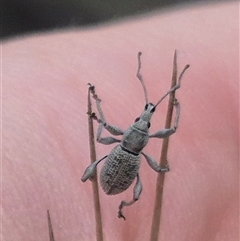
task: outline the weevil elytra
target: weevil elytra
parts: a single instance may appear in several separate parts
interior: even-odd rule
[[[134,123],[125,131],[121,130],[119,127],[111,125],[107,123],[101,106],[101,100],[97,95],[95,91],[95,87],[89,84],[89,88],[93,98],[96,102],[97,109],[100,117],[98,118],[95,113],[89,113],[93,119],[99,123],[97,134],[97,142],[106,145],[115,143],[119,143],[110,153],[99,160],[96,161],[87,167],[81,179],[84,183],[87,179],[91,179],[95,174],[97,166],[102,160],[106,159],[100,173],[100,181],[102,188],[106,194],[111,195],[118,194],[128,189],[136,178],[136,183],[134,187],[133,198],[130,202],[122,201],[119,206],[118,217],[125,219],[122,210],[124,206],[129,206],[136,202],[139,198],[142,190],[142,183],[139,175],[140,157],[142,154],[151,168],[157,172],[168,172],[170,166],[160,167],[154,159],[142,151],[147,144],[150,138],[166,138],[176,132],[178,126],[180,114],[180,105],[176,98],[174,101],[174,105],[176,110],[176,114],[173,127],[166,129],[162,129],[153,134],[149,135],[150,121],[153,114],[157,106],[171,93],[180,88],[182,77],[189,65],[185,66],[178,78],[178,83],[165,94],[155,105],[149,102],[147,92],[144,81],[140,73],[141,67],[141,51],[138,54],[138,64],[137,77],[140,81],[143,88],[146,103],[143,111],[140,116],[136,118]],[[122,140],[111,137],[100,137],[104,128],[111,134],[115,136],[122,135]]]

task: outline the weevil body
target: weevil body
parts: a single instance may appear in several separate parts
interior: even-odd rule
[[[126,190],[132,183],[136,177],[139,170],[140,164],[140,154],[135,154],[125,151],[120,144],[111,151],[106,160],[101,170],[100,175],[100,182],[103,189],[106,194],[113,195],[118,194]]]
[[[111,195],[119,194],[129,188],[129,187],[136,178],[136,183],[134,187],[133,198],[130,202],[122,201],[119,206],[118,217],[125,219],[122,210],[124,206],[129,206],[138,200],[142,190],[142,184],[139,176],[140,158],[143,155],[152,169],[157,172],[165,172],[169,171],[168,165],[162,169],[154,159],[142,151],[147,144],[150,138],[166,138],[176,132],[178,126],[180,114],[180,107],[179,103],[175,98],[174,105],[176,109],[176,115],[174,123],[174,126],[168,129],[163,129],[149,135],[150,121],[152,116],[160,102],[171,93],[180,88],[181,80],[184,73],[189,66],[187,64],[179,76],[177,85],[172,88],[155,104],[149,103],[146,88],[143,79],[140,73],[141,65],[141,60],[140,58],[141,54],[139,51],[138,56],[138,67],[137,76],[141,83],[144,91],[146,104],[141,115],[135,119],[135,122],[125,131],[123,131],[118,127],[110,125],[106,122],[101,105],[101,101],[95,92],[94,86],[90,85],[89,89],[94,99],[95,99],[100,118],[99,118],[93,113],[90,114],[92,118],[96,120],[99,124],[97,135],[97,142],[107,145],[115,143],[119,143],[109,154],[101,159],[96,161],[87,167],[81,179],[84,183],[87,179],[91,179],[95,174],[98,163],[107,158],[101,170],[100,177],[100,182],[103,189],[106,194]],[[103,128],[113,135],[122,135],[122,139],[117,139],[114,137],[101,137]]]

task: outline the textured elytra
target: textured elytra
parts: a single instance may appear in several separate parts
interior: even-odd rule
[[[136,177],[139,170],[140,162],[140,155],[134,155],[122,149],[121,145],[117,145],[111,152],[108,156],[101,170],[100,177],[100,182],[103,189],[106,194],[113,195],[120,193],[126,190],[132,183]]]

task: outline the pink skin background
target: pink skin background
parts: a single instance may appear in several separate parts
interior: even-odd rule
[[[239,229],[239,203],[238,188],[239,166],[238,85],[239,63],[238,40],[239,22],[238,15],[239,7],[237,2],[210,5],[199,5],[159,12],[85,29],[75,29],[21,37],[4,42],[2,48],[3,145],[2,160],[2,237],[4,241],[21,240],[48,240],[47,209],[50,210],[56,241],[95,240],[95,227],[92,190],[90,180],[83,184],[80,179],[85,169],[90,164],[87,122],[87,82],[94,84],[101,101],[108,122],[126,129],[142,111],[145,104],[142,88],[136,76],[137,64],[137,52],[142,51],[142,71],[146,84],[150,101],[156,103],[170,87],[174,49],[178,49],[178,61],[179,73],[186,64],[191,65],[184,76],[181,88],[176,95],[181,105],[181,115],[179,129],[171,138],[168,160],[172,171],[166,174],[164,193],[160,240],[175,241],[237,241]],[[124,209],[127,221],[117,219],[117,208],[121,200],[130,200],[132,196],[132,187],[120,195],[108,196],[100,189],[100,196],[105,240],[149,240],[154,200],[155,184],[157,176],[142,157],[140,173],[143,184],[143,190],[140,200],[132,206]],[[164,127],[167,99],[158,108],[152,120],[151,133]],[[144,151],[159,160],[161,140],[151,139]],[[100,159],[114,147],[97,144],[97,155]]]

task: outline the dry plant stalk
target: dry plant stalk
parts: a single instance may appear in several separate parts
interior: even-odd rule
[[[48,221],[49,235],[49,240],[51,241],[55,241],[54,236],[52,225],[51,221],[50,214],[49,210],[47,210],[47,217]]]
[[[93,199],[94,203],[95,220],[96,236],[96,241],[103,241],[103,235],[102,222],[100,205],[99,192],[98,183],[97,172],[91,180],[92,182]],[[92,86],[90,86],[88,92],[88,121],[89,137],[90,155],[91,163],[93,163],[96,159],[96,152],[94,138],[94,134],[93,121],[91,117],[92,110],[92,106],[90,92],[90,88],[92,88]]]
[[[150,241],[158,241],[160,228],[160,222],[162,206],[163,192],[165,173],[163,172],[158,174],[156,185],[155,203],[154,208],[152,221]],[[175,91],[170,94],[169,99],[166,118],[165,123],[165,128],[170,128],[171,126],[174,103],[175,95]],[[167,157],[169,141],[169,137],[163,139],[161,152],[160,161],[160,166],[166,166],[167,162]],[[171,85],[171,89],[172,87],[176,86],[177,80],[177,54],[175,49],[173,64],[173,71]],[[189,68],[188,64],[185,68]],[[183,72],[186,70],[184,68]]]

